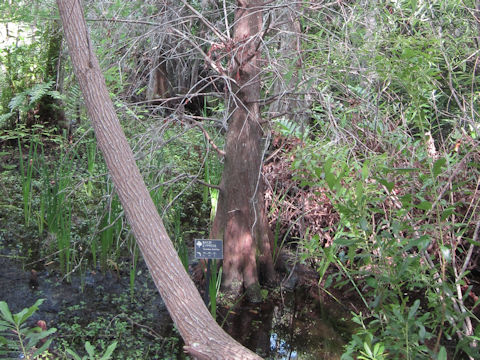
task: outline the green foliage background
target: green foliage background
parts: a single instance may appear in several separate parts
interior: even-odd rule
[[[267,128],[294,145],[282,150],[282,160],[299,190],[313,196],[317,190],[326,193],[338,221],[332,226],[319,229],[312,225],[297,237],[280,243],[298,245],[299,260],[313,265],[320,275],[319,285],[326,290],[353,289],[361,306],[352,315],[358,329],[345,349],[342,359],[425,358],[478,357],[478,336],[477,287],[478,223],[478,183],[479,17],[475,1],[443,0],[424,1],[418,0],[355,0],[326,3],[274,1],[266,5],[264,20],[272,22],[261,43],[265,61],[261,74],[264,118],[275,118]],[[134,284],[139,254],[118,203],[87,119],[61,36],[54,1],[8,1],[0,3],[1,25],[21,24],[24,31],[0,46],[0,135],[2,157],[21,156],[26,160],[20,177],[17,168],[3,164],[2,182],[19,191],[0,206],[16,209],[9,216],[25,219],[24,233],[37,233],[35,239],[47,245],[33,252],[45,256],[59,250],[59,270],[66,272],[100,266],[104,269],[127,268]],[[207,236],[214,195],[199,184],[198,179],[218,184],[223,165],[196,125],[197,119],[220,148],[228,121],[228,100],[210,84],[201,89],[206,95],[199,115],[182,111],[197,88],[183,89],[182,85],[195,83],[189,78],[192,68],[214,77],[211,69],[198,70],[213,44],[223,44],[205,23],[227,34],[233,22],[233,2],[228,2],[225,11],[215,6],[204,7],[197,1],[188,2],[205,18],[191,17],[186,8],[150,1],[85,2],[89,26],[113,101],[153,198],[184,261],[188,255],[184,249],[195,236]],[[150,68],[161,55],[179,82],[168,79],[180,101],[169,112],[164,106],[145,101]],[[35,114],[46,97],[61,101],[74,138],[63,132],[65,124],[46,124]],[[276,22],[287,9],[292,15],[289,19],[300,23],[296,52],[281,45],[291,35]],[[269,97],[298,102],[291,112],[280,116],[270,114]],[[158,24],[171,24],[186,36],[173,35]],[[278,209],[286,206],[290,193],[278,194]],[[228,66],[228,54],[217,51],[218,65]],[[50,65],[60,57],[63,76]],[[53,215],[58,212],[72,215],[64,219]]]

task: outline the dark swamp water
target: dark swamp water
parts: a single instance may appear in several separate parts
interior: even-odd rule
[[[72,275],[68,282],[52,269],[39,263],[23,266],[3,244],[5,239],[0,238],[0,299],[7,302],[12,312],[17,312],[32,305],[39,297],[46,300],[29,321],[33,327],[38,320],[45,320],[48,326],[57,328],[53,345],[60,350],[67,346],[84,355],[83,345],[87,340],[98,347],[105,347],[116,339],[118,343],[113,359],[188,359],[182,351],[183,344],[158,293],[145,268],[138,271],[135,281],[135,291],[131,294],[128,274],[120,274],[113,272],[85,271],[83,276]],[[339,359],[349,333],[349,323],[341,319],[346,315],[346,311],[333,302],[327,305],[311,300],[303,290],[279,292],[260,305],[254,306],[238,304],[229,309],[220,308],[216,319],[234,338],[266,359]],[[37,269],[37,274],[32,277],[32,268]]]

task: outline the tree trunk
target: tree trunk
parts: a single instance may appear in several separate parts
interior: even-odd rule
[[[234,92],[229,100],[231,116],[226,137],[224,171],[222,176],[217,213],[212,228],[212,237],[224,239],[224,253],[222,286],[224,291],[235,297],[240,296],[245,288],[249,300],[255,302],[261,301],[259,282],[259,274],[263,276],[262,280],[273,281],[275,276],[272,258],[272,236],[266,219],[264,205],[264,188],[261,169],[264,152],[264,145],[262,140],[263,132],[260,122],[259,104],[260,90],[259,68],[262,19],[262,2],[257,0],[237,1],[238,6],[235,15],[235,27],[234,42],[237,46],[233,51],[231,62],[231,77],[235,79],[237,84],[234,88]]]
[[[54,89],[62,93],[63,73],[61,67],[61,51],[63,38],[61,32],[60,22],[57,20],[53,20],[50,25],[48,31],[49,35],[46,53],[44,82],[53,81],[57,84]],[[47,123],[58,128],[59,130],[64,129],[68,131],[69,127],[67,126],[63,103],[60,99],[56,99],[49,95],[44,95],[39,103],[39,107],[37,115],[38,119],[43,123]]]
[[[146,94],[146,100],[164,99],[170,97],[172,92],[171,86],[168,79],[167,74],[167,69],[165,60],[160,54],[157,60],[153,62],[152,67],[150,71],[148,84]]]
[[[277,61],[277,66],[276,77],[273,84],[273,94],[276,98],[269,107],[269,115],[273,117],[278,117],[283,116],[299,125],[302,131],[307,124],[309,116],[308,107],[303,95],[298,94],[303,64],[302,59],[301,40],[302,32],[300,20],[303,5],[300,1],[295,4],[287,4],[277,10],[278,14],[274,21],[273,27],[278,27],[278,45],[280,57]],[[293,74],[287,80],[286,73]]]
[[[178,329],[186,344],[185,350],[199,359],[260,359],[257,355],[240,345],[220,328],[212,318],[198,292],[185,270],[169,238],[134,160],[133,154],[117,117],[89,37],[80,1],[76,0],[57,0],[58,5],[73,66],[83,94],[88,113],[92,121],[97,139],[126,215],[151,275]]]

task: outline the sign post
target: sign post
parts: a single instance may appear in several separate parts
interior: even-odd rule
[[[223,259],[223,241],[221,240],[199,239],[195,239],[194,242],[195,246],[194,250],[196,259],[207,259],[206,287],[204,296],[204,300],[207,307],[210,301],[209,292],[211,273],[212,259]]]

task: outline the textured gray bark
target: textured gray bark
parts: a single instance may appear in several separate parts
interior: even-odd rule
[[[261,359],[258,356],[238,343],[222,330],[211,316],[193,283],[186,272],[166,232],[162,222],[134,160],[133,154],[118,120],[88,34],[80,0],[59,0],[57,1],[72,62],[98,142],[128,220],[153,279],[166,305],[186,344],[186,351],[201,359]]]

